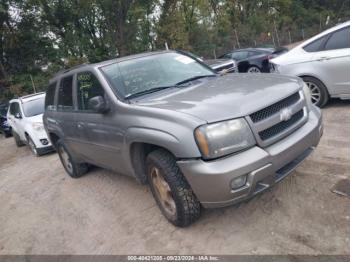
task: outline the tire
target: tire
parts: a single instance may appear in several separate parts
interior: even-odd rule
[[[312,77],[302,77],[303,81],[307,84],[310,89],[310,91],[312,99],[312,103],[317,106],[321,108],[325,106],[328,102],[329,100],[329,96],[328,91],[326,87],[321,81],[316,78]]]
[[[260,67],[259,69],[257,66],[250,66],[247,71],[247,73],[261,73]]]
[[[56,146],[59,157],[64,168],[68,175],[73,178],[78,178],[84,175],[88,170],[88,165],[84,163],[77,163],[69,152],[66,146],[62,140],[58,140]]]
[[[171,154],[164,150],[160,149],[152,152],[148,155],[146,160],[147,176],[151,191],[156,202],[162,213],[167,219],[172,224],[179,227],[184,227],[188,226],[197,220],[200,216],[201,208],[200,204],[191,188],[176,163],[176,159]]]
[[[33,154],[38,157],[39,155],[40,157],[40,155],[36,146],[34,142],[29,135],[28,137],[27,135],[27,142],[30,149]]]
[[[19,136],[16,132],[12,131],[12,134],[14,138],[16,146],[19,147],[21,147],[25,145],[21,140]]]

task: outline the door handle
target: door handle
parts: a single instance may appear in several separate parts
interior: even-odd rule
[[[330,57],[322,57],[317,60],[320,61],[330,60]]]
[[[47,118],[47,120],[48,122],[53,124],[57,124],[57,121],[53,119],[49,118]]]

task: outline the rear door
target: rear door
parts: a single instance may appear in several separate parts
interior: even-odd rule
[[[350,27],[347,27],[336,31],[329,36],[327,41],[323,45],[320,51],[315,53],[314,60],[316,63],[317,68],[324,77],[327,86],[330,94],[350,94]]]

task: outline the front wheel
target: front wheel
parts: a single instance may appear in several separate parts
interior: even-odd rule
[[[57,151],[62,164],[64,168],[70,177],[74,178],[78,178],[85,174],[88,170],[88,165],[84,163],[77,163],[69,152],[66,146],[62,140],[59,140],[56,145]]]
[[[31,151],[35,156],[39,156],[39,154],[36,146],[32,139],[28,136],[27,138],[27,142],[29,146]]]
[[[18,134],[14,131],[12,131],[12,134],[14,138],[16,146],[19,147],[21,147],[25,145],[25,143],[23,143]]]
[[[158,206],[163,214],[168,220],[170,222],[176,226],[185,227],[196,221],[200,217],[201,206],[190,186],[181,172],[176,163],[176,159],[171,154],[164,150],[155,150],[148,155],[146,161],[148,181],[149,181],[150,188]]]

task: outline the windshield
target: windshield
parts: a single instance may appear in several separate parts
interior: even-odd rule
[[[26,117],[30,117],[35,116],[41,114],[43,114],[45,109],[44,107],[45,97],[40,97],[40,98],[23,103],[23,110]]]
[[[190,57],[175,52],[173,53],[166,53],[137,58],[115,63],[101,68],[102,70],[114,89],[124,98],[129,97],[137,93],[142,93],[147,90],[158,89],[161,87],[173,86],[188,79],[203,76],[215,76],[215,73],[208,68],[202,65]]]

